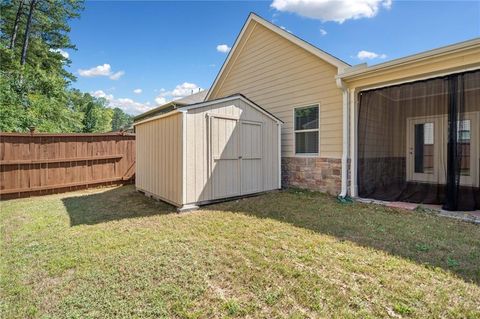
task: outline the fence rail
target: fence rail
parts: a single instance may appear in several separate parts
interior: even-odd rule
[[[135,134],[80,134],[0,133],[0,195],[1,199],[21,197],[67,191],[91,186],[133,182],[135,173]]]

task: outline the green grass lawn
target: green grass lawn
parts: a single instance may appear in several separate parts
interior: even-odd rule
[[[195,212],[176,214],[171,206],[146,198],[128,186],[1,202],[0,225],[0,318],[219,318],[230,317],[269,318],[402,318],[480,318],[480,226],[443,218],[423,212],[412,212],[358,203],[344,206],[328,196],[318,193],[293,190],[271,193],[256,197],[209,206]]]

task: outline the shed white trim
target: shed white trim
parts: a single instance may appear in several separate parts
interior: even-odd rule
[[[187,112],[182,112],[182,166],[182,202],[184,203],[186,202],[187,192],[187,180],[186,176],[187,168],[187,142],[186,144],[187,138]]]
[[[270,22],[253,13],[250,13],[241,31],[237,37],[234,44],[221,68],[207,94],[205,100],[209,99],[213,91],[219,83],[219,81],[235,52],[243,48],[238,46],[244,36],[249,37],[251,32],[249,34],[245,34],[248,27],[252,22],[255,22],[297,45],[328,63],[338,68],[339,72],[351,66],[350,65],[332,55],[331,55],[300,38],[284,30]]]

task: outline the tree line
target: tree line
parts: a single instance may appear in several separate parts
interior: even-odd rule
[[[78,18],[84,7],[84,0],[1,0],[0,5],[0,132],[24,132],[33,128],[41,132],[56,132],[60,133],[79,132],[89,133],[115,131],[129,127],[133,121],[132,117],[118,108],[109,108],[107,99],[98,98],[73,88],[71,85],[77,78],[65,69],[72,62],[64,53],[64,49],[77,49],[69,37],[70,27],[68,23],[71,19]]]

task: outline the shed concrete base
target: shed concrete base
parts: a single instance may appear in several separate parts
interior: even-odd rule
[[[147,197],[160,201],[162,201],[173,206],[177,207],[179,206],[178,204],[164,198],[155,194],[149,192],[140,188],[136,187],[136,190],[141,193],[142,193]]]
[[[233,201],[242,199],[250,197],[258,196],[266,193],[279,191],[281,189],[276,189],[254,193],[241,195],[242,196],[237,196],[218,199],[202,201],[194,203],[184,204],[182,207],[178,204],[161,197],[155,194],[149,192],[140,188],[136,187],[136,191],[143,194],[147,197],[151,198],[155,200],[162,201],[168,204],[175,206],[178,213],[182,213],[197,210],[202,206],[224,202]]]
[[[187,212],[199,209],[199,206],[198,206],[194,204],[187,204],[189,205],[184,205],[181,207],[177,207],[177,212],[180,213]]]

